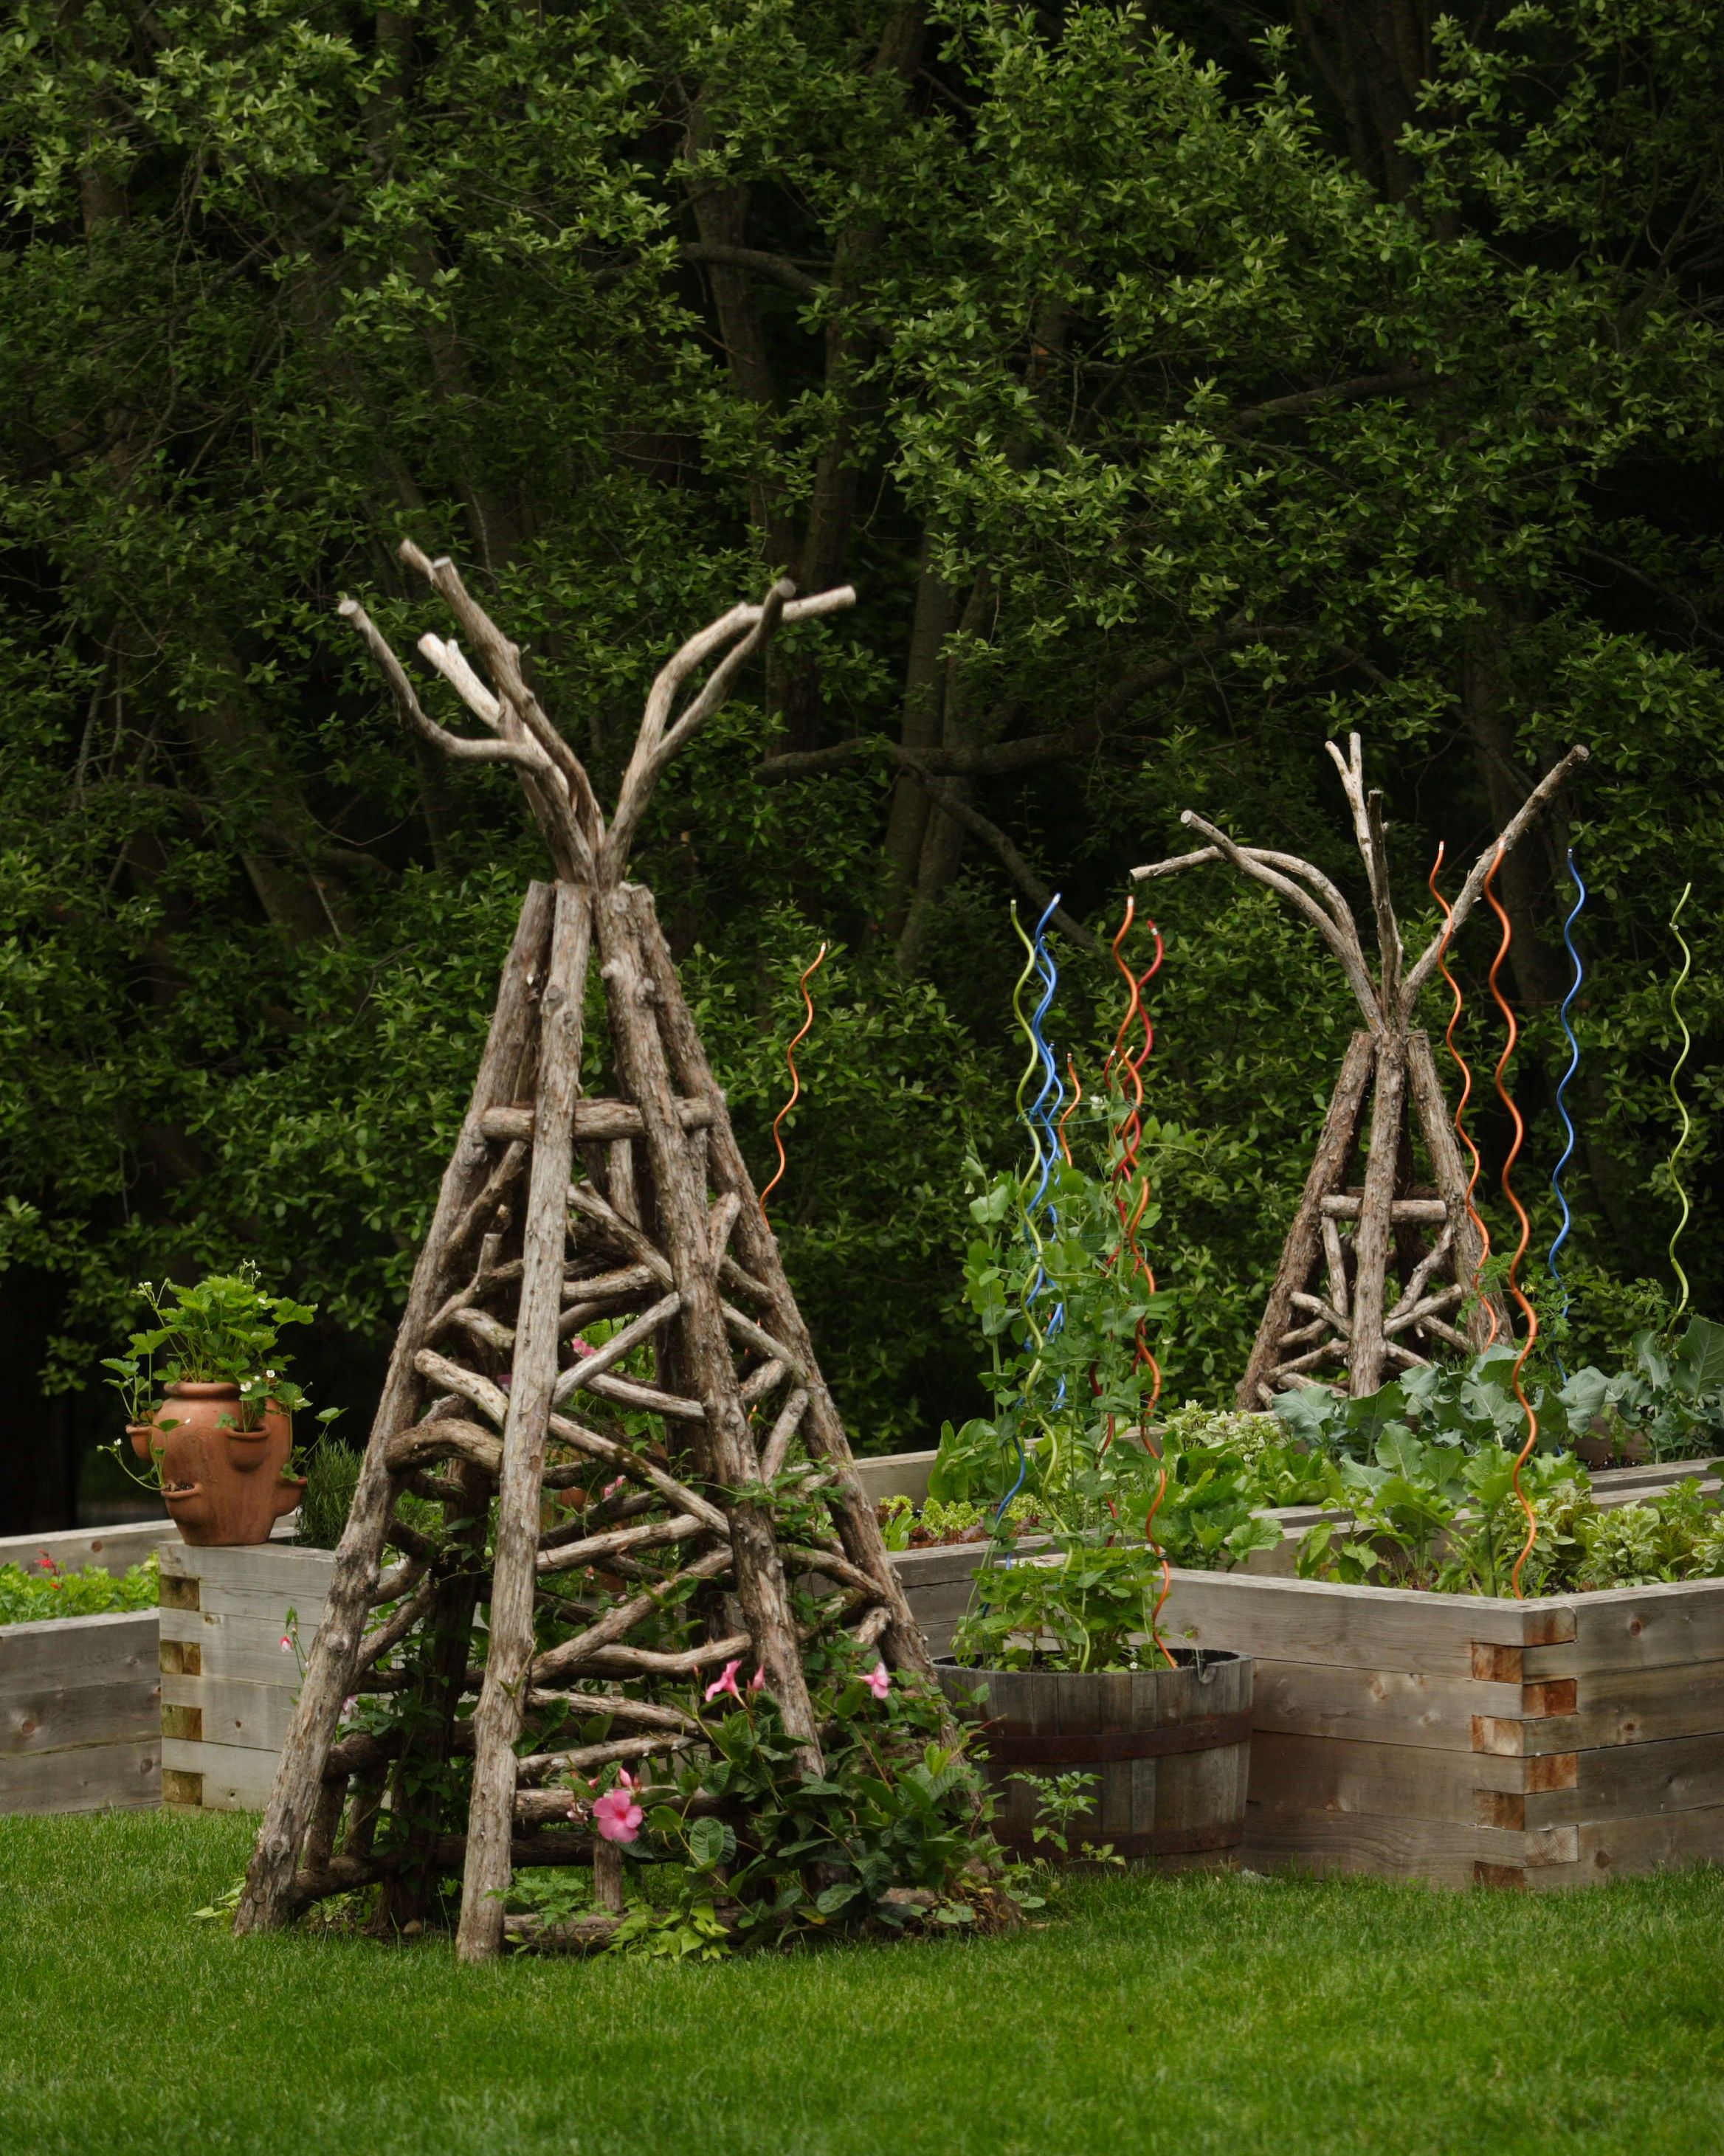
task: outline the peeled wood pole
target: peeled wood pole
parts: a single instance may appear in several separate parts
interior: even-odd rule
[[[761,1213],[757,1194],[726,1115],[713,1118],[711,1134],[712,1169],[718,1188],[741,1199],[733,1234],[743,1265],[767,1289],[767,1321],[773,1333],[800,1359],[800,1381],[808,1394],[800,1425],[807,1451],[838,1475],[837,1486],[828,1496],[846,1556],[880,1584],[891,1619],[882,1642],[893,1665],[933,1678],[933,1664],[896,1570],[889,1561],[877,1514],[855,1478],[854,1461],[843,1423],[819,1368],[812,1342],[788,1281],[775,1236]],[[680,988],[650,893],[642,886],[625,886],[623,895],[634,913],[679,1083],[690,1096],[723,1100]]]
[[[1477,903],[1493,860],[1515,845],[1571,770],[1588,757],[1585,747],[1575,747],[1544,777],[1471,870],[1444,928],[1408,968],[1392,901],[1381,794],[1365,788],[1360,737],[1351,736],[1347,756],[1327,744],[1342,782],[1371,901],[1377,950],[1374,976],[1351,912],[1338,888],[1309,861],[1268,849],[1246,847],[1189,810],[1181,820],[1211,841],[1201,850],[1133,870],[1134,880],[1155,879],[1222,859],[1286,900],[1316,928],[1341,964],[1366,1023],[1351,1038],[1237,1398],[1242,1409],[1261,1408],[1280,1385],[1315,1383],[1324,1363],[1344,1363],[1355,1397],[1377,1390],[1390,1362],[1401,1368],[1425,1360],[1404,1344],[1407,1331],[1419,1328],[1448,1342],[1483,1347],[1490,1327],[1486,1307],[1473,1309],[1465,1337],[1412,1296],[1445,1260],[1463,1291],[1476,1281],[1483,1250],[1468,1211],[1466,1178],[1428,1035],[1410,1023],[1446,937],[1451,939]],[[1409,1090],[1445,1219],[1433,1249],[1411,1263],[1409,1291],[1388,1320],[1397,1220],[1408,1229],[1424,1215],[1397,1196],[1405,1169]],[[1367,1087],[1371,1094],[1371,1131],[1363,1188],[1356,1202],[1345,1198]],[[1356,1219],[1350,1283],[1345,1247],[1330,1209]],[[1309,1291],[1320,1260],[1327,1264],[1328,1298]],[[1295,1312],[1315,1311],[1315,1323],[1294,1324]]]
[[[731,1363],[711,1246],[704,1192],[695,1186],[690,1140],[677,1116],[652,990],[623,892],[612,889],[601,893],[599,906],[600,947],[616,1023],[616,1043],[624,1083],[642,1112],[661,1226],[682,1303],[677,1324],[686,1374],[705,1408],[704,1465],[718,1486],[734,1491],[759,1481],[759,1468]],[[769,1517],[754,1499],[733,1500],[728,1510],[737,1589],[754,1645],[807,1771],[818,1774],[821,1760],[787,1589]]]
[[[521,1731],[526,1679],[532,1658],[542,1479],[558,1351],[574,1108],[581,1065],[583,1003],[593,927],[591,900],[586,890],[560,883],[557,889],[550,963],[541,1004],[541,1045],[533,1152],[523,1237],[523,1266],[503,1445],[484,1682],[474,1718],[476,1751],[457,1950],[463,1960],[489,1958],[501,1948],[503,1894],[509,1884],[515,1789],[515,1742]]]

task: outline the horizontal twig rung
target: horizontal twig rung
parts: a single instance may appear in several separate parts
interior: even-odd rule
[[[574,1143],[604,1142],[640,1137],[645,1134],[641,1111],[630,1103],[610,1099],[578,1100],[574,1109],[573,1137]],[[531,1105],[514,1105],[488,1109],[480,1117],[480,1127],[486,1138],[499,1142],[531,1142],[534,1127],[534,1111]],[[684,1130],[709,1127],[713,1119],[713,1106],[709,1100],[691,1096],[677,1101],[677,1114]]]

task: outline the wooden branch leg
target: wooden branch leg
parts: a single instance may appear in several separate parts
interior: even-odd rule
[[[1249,1412],[1260,1407],[1260,1392],[1279,1361],[1280,1337],[1288,1330],[1293,1296],[1304,1288],[1319,1258],[1322,1229],[1321,1201],[1325,1195],[1342,1186],[1356,1141],[1361,1106],[1374,1060],[1374,1036],[1362,1029],[1351,1038],[1328,1109],[1325,1120],[1246,1368],[1237,1391],[1237,1405]]]
[[[1416,1029],[1408,1035],[1408,1073],[1413,1099],[1437,1188],[1446,1205],[1454,1258],[1454,1278],[1470,1292],[1483,1260],[1482,1245],[1467,1207],[1467,1168],[1454,1131],[1452,1116],[1427,1033]],[[1496,1309],[1500,1337],[1507,1337],[1507,1324],[1500,1301],[1480,1296],[1468,1319],[1468,1337],[1474,1353],[1482,1353],[1490,1338],[1489,1306]]]
[[[336,1555],[323,1613],[234,1922],[236,1933],[275,1928],[291,1920],[297,1857],[322,1785],[324,1766],[353,1679],[370,1594],[379,1572],[393,1483],[383,1452],[386,1440],[414,1421],[421,1382],[414,1363],[429,1323],[455,1286],[447,1247],[451,1230],[486,1178],[491,1153],[478,1125],[485,1110],[507,1103],[533,1018],[533,988],[549,931],[553,901],[548,886],[530,886],[503,971],[493,1019],[459,1143],[443,1178],[434,1218],[417,1265],[350,1512]]]
[[[810,1402],[800,1422],[803,1441],[811,1455],[832,1471],[836,1483],[828,1499],[846,1556],[877,1584],[890,1619],[879,1643],[889,1666],[934,1679],[925,1640],[910,1610],[901,1581],[887,1553],[875,1510],[862,1491],[841,1418],[821,1373],[812,1342],[785,1271],[776,1239],[760,1214],[758,1198],[654,913],[650,892],[631,888],[628,895],[681,1091],[713,1101],[715,1115],[708,1133],[709,1160],[716,1188],[742,1200],[733,1233],[743,1265],[769,1290],[763,1323],[800,1362]]]
[[[707,1471],[719,1485],[733,1489],[759,1479],[759,1463],[733,1371],[709,1235],[707,1190],[695,1181],[695,1154],[681,1125],[657,1011],[664,1001],[646,965],[637,892],[615,890],[600,895],[598,931],[621,1077],[641,1112],[663,1245],[683,1302],[674,1325],[680,1362],[704,1408]],[[810,1771],[819,1772],[821,1756],[790,1597],[769,1511],[757,1504],[728,1502],[737,1595],[786,1727]]]
[[[469,1963],[499,1953],[504,1933],[502,1897],[510,1882],[516,1762],[513,1747],[521,1730],[527,1677],[532,1659],[541,1491],[552,1390],[556,1378],[574,1105],[580,1072],[584,996],[593,924],[590,899],[584,888],[558,886],[550,963],[541,1004],[541,1051],[511,1389],[504,1431],[485,1680],[475,1717],[476,1757],[456,1953]]]
[[[1383,1035],[1377,1042],[1370,1148],[1355,1242],[1356,1257],[1349,1363],[1350,1390],[1356,1399],[1375,1392],[1382,1383],[1385,1353],[1386,1285],[1392,1240],[1392,1208],[1407,1077],[1406,1044],[1403,1037]]]
[[[614,1844],[600,1839],[594,1844],[593,1852],[594,1881],[595,1905],[601,1910],[620,1917],[625,1912],[624,1865],[620,1850]]]

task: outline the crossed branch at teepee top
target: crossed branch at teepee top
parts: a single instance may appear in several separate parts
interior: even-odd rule
[[[1378,952],[1378,974],[1373,978],[1352,912],[1335,883],[1303,858],[1262,848],[1241,846],[1222,830],[1188,809],[1180,820],[1212,842],[1199,850],[1131,870],[1134,881],[1160,878],[1207,862],[1223,860],[1288,900],[1316,927],[1341,963],[1371,1034],[1404,1033],[1445,942],[1457,933],[1480,897],[1493,862],[1512,850],[1571,771],[1589,757],[1587,747],[1575,746],[1541,779],[1512,819],[1480,854],[1454,903],[1450,918],[1408,968],[1389,890],[1381,793],[1365,788],[1360,736],[1353,734],[1346,757],[1333,742],[1325,745],[1342,780],[1371,897]]]
[[[488,685],[456,643],[427,633],[418,649],[494,738],[476,739],[456,734],[428,716],[399,658],[359,603],[343,595],[337,609],[362,637],[385,677],[403,720],[412,730],[455,759],[514,763],[561,880],[612,886],[625,873],[629,849],[656,784],[668,764],[721,706],[744,663],[768,641],[780,624],[840,611],[855,603],[855,590],[846,585],[799,600],[789,579],[775,582],[760,605],[738,604],[687,640],[659,671],[646,700],[642,722],[609,826],[582,761],[544,711],[521,671],[520,652],[467,590],[451,560],[430,558],[409,540],[399,553],[442,597],[491,678]],[[677,695],[707,662],[723,652],[703,683],[677,711]]]

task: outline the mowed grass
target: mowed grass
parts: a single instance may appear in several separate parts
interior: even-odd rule
[[[458,1968],[444,1943],[401,1948],[296,1935],[240,1941],[189,1914],[231,1881],[244,1861],[251,1820],[142,1814],[0,1820],[0,2144],[10,2155],[353,2151],[375,2156],[894,2156],[902,2150],[1001,2156],[1128,2151],[1251,2152],[1717,2151],[1724,2148],[1724,1874],[1696,1871],[1564,1897],[1454,1896],[1369,1882],[1119,1877],[1081,1883],[1053,1922],[1008,1938],[835,1949],[687,1969],[611,1958]]]

